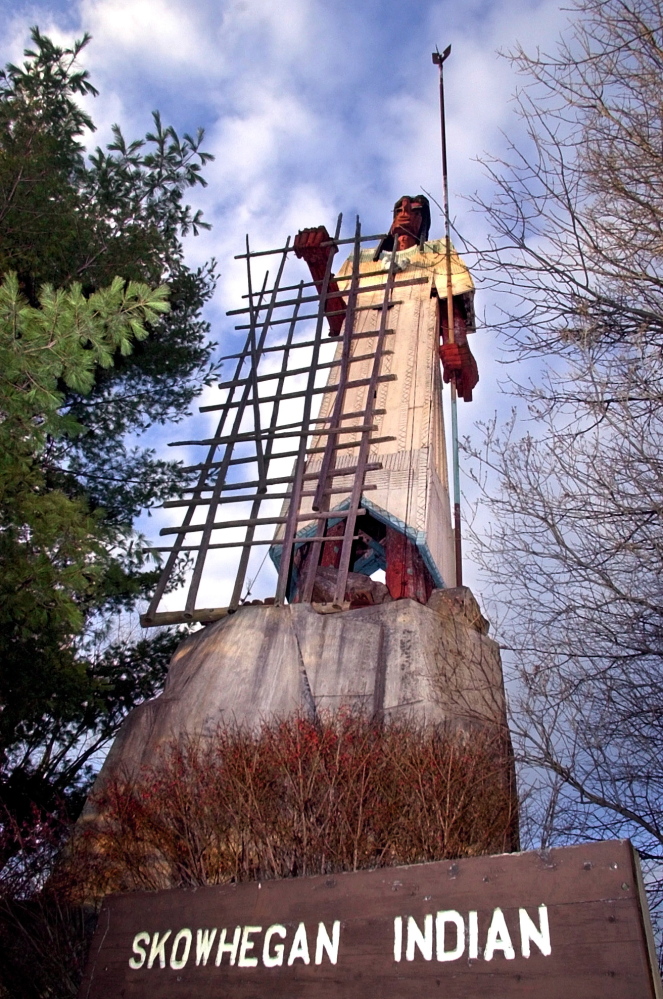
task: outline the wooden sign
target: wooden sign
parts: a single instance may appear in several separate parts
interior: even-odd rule
[[[319,877],[114,896],[104,902],[79,999],[195,997],[199,999],[332,999],[480,999],[525,999],[662,999],[637,857],[628,841],[591,844],[547,851],[476,858]]]

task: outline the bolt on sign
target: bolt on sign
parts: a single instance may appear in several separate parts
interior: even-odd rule
[[[481,999],[532,999],[662,999],[653,940],[637,857],[627,840],[535,852],[466,859],[327,876],[113,896],[104,901],[79,999],[171,999],[195,996],[199,999],[377,999]]]

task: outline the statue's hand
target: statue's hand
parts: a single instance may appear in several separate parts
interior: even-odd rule
[[[329,257],[337,252],[337,246],[333,245],[322,246],[321,244],[330,242],[331,238],[323,225],[315,228],[308,228],[300,231],[294,239],[294,249],[297,257],[305,260],[309,268],[319,293],[322,289]],[[325,311],[329,323],[331,336],[336,336],[340,334],[344,320],[346,304],[339,292],[338,282],[332,277],[328,286],[328,293],[325,304]]]
[[[462,366],[462,359],[458,343],[445,343],[440,346],[440,356],[443,366],[443,375],[445,383],[448,383],[460,370]]]
[[[329,242],[331,238],[324,225],[319,227],[303,229],[296,236],[294,242],[294,249],[297,257],[305,260],[311,270],[314,279],[323,278],[329,256],[337,251],[335,246],[321,246],[322,243]]]
[[[479,380],[478,369],[474,358],[467,344],[454,342],[440,345],[440,356],[443,366],[443,376],[446,384],[454,378],[458,395],[468,402],[472,400],[472,392]]]

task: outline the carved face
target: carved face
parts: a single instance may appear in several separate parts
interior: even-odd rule
[[[396,204],[394,211],[394,218],[390,233],[396,236],[399,250],[410,248],[418,243],[423,221],[423,206],[421,200],[404,196]]]

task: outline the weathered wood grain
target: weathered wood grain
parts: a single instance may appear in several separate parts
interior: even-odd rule
[[[660,983],[652,965],[646,934],[647,914],[639,883],[636,857],[628,841],[591,844],[549,851],[478,858],[330,876],[110,897],[104,904],[79,999],[174,997],[260,999],[421,999],[436,995],[448,999],[576,999],[660,999]],[[450,909],[461,915],[466,933],[464,953],[453,960],[437,960],[436,913]],[[408,916],[424,931],[426,916],[432,916],[431,959],[416,946],[411,961],[406,957]],[[503,917],[515,954],[511,960],[499,949],[489,961],[485,950],[490,923]],[[523,909],[540,931],[544,925],[539,907],[544,905],[549,925],[549,954],[544,937],[530,941],[530,957],[526,957],[519,912]],[[230,940],[240,926],[236,963],[231,964],[227,952],[216,967],[217,939],[224,927]],[[274,944],[284,943],[283,964],[266,968],[262,951],[267,928],[276,924],[282,927],[268,945],[267,956],[279,958]],[[207,963],[196,964],[197,930],[217,931]],[[131,968],[128,961],[142,962],[132,946],[137,933],[150,934],[142,967]],[[336,920],[340,923],[335,964],[333,948],[316,947],[321,922],[332,945]],[[161,965],[159,956],[147,967],[152,941],[170,930]],[[470,913],[476,913],[478,956],[468,957]],[[394,954],[394,917],[404,920],[401,961]],[[186,963],[182,964],[189,929],[193,940]],[[446,951],[455,948],[455,932],[448,931]],[[309,961],[295,940],[299,926],[299,943],[306,939]],[[172,944],[180,930],[184,930],[174,956]],[[247,944],[242,959],[241,942],[245,933]]]

